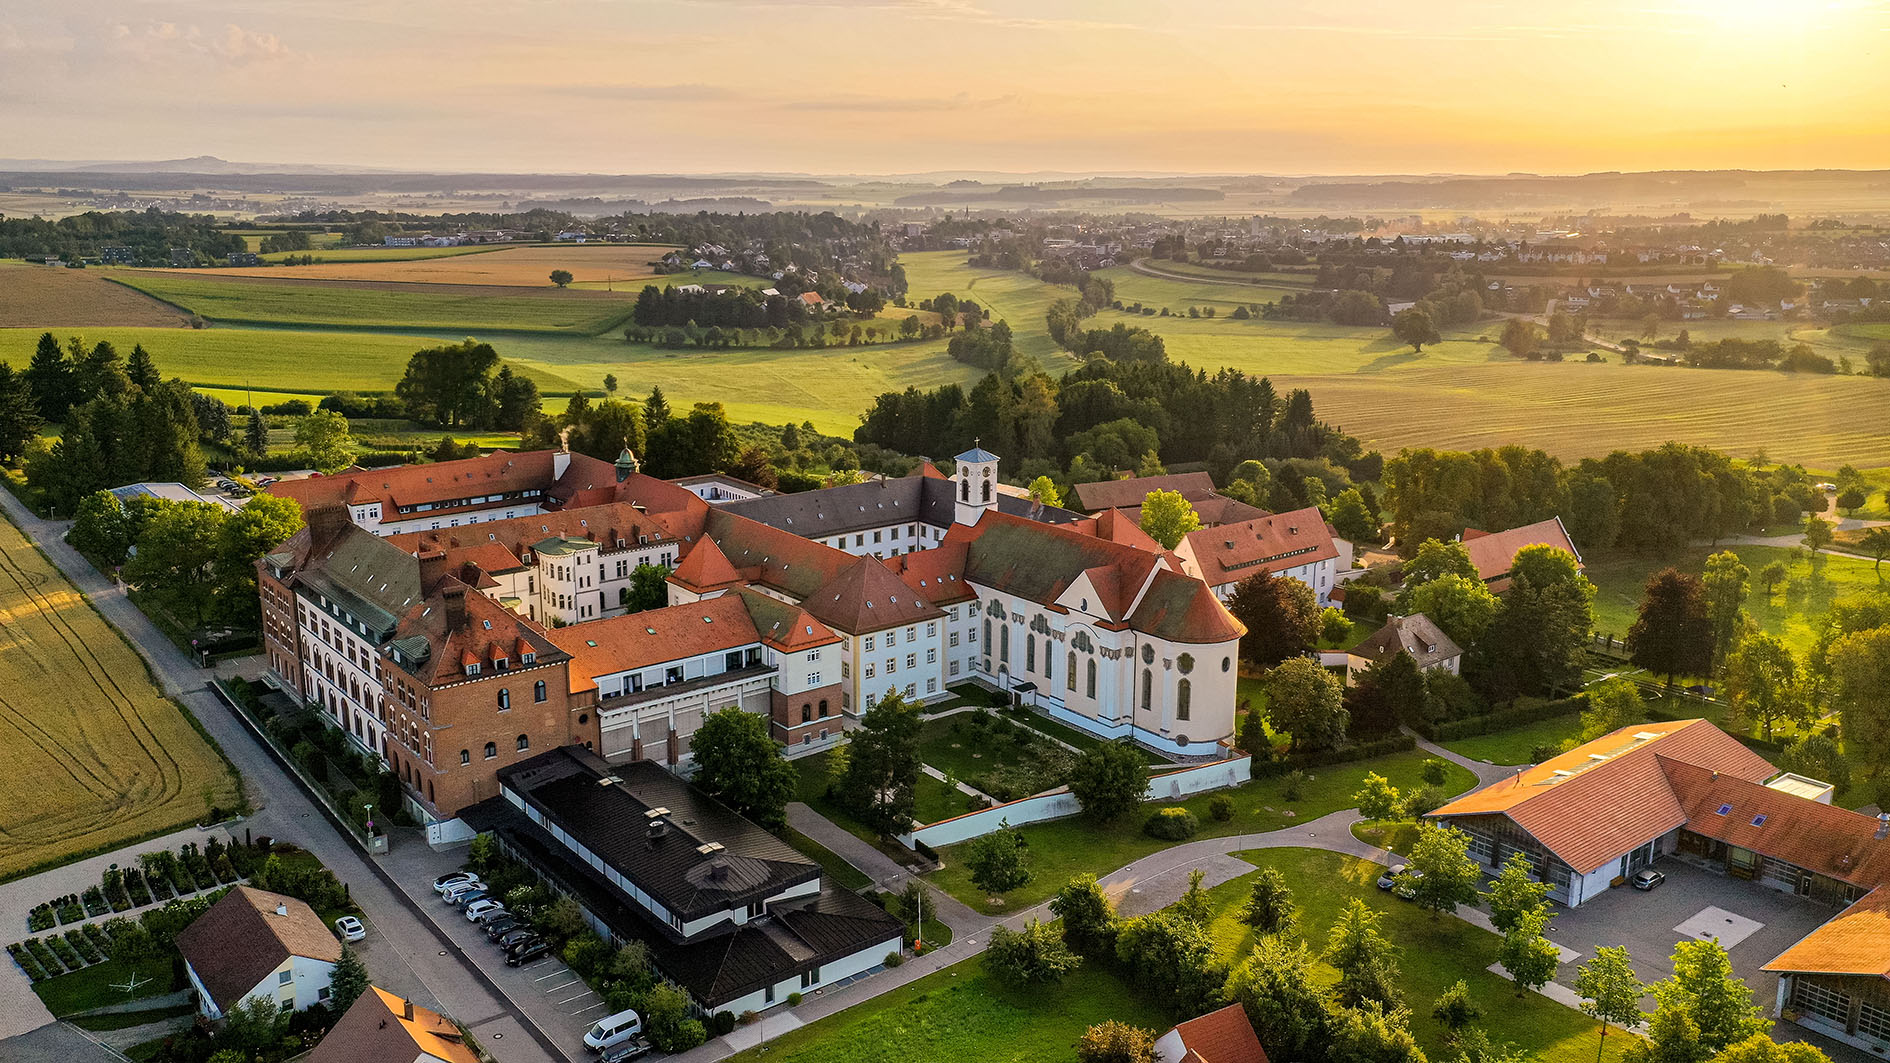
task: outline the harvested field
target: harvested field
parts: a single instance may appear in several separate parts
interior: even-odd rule
[[[109,282],[103,272],[95,269],[71,269],[19,264],[0,265],[0,327],[52,329],[93,325],[171,327],[187,325],[188,314],[141,293]]]
[[[180,827],[201,818],[212,803],[229,809],[238,797],[233,771],[172,701],[162,696],[149,679],[142,660],[11,522],[0,520],[0,748],[8,753],[8,770],[0,775],[0,879],[38,865]]]
[[[233,276],[126,271],[113,279],[212,320],[250,324],[372,328],[492,330],[562,332],[594,336],[623,322],[634,307],[634,293],[501,286],[330,280],[288,280]]]
[[[393,248],[389,252],[409,252],[406,257],[387,256],[365,261],[325,261],[307,265],[219,269],[214,276],[244,276],[283,279],[338,280],[535,287],[551,287],[548,274],[556,268],[570,271],[578,282],[604,282],[609,279],[648,278],[655,276],[649,264],[673,248],[659,245],[574,245],[479,248]],[[372,248],[353,251],[308,252],[318,258],[356,257]]]

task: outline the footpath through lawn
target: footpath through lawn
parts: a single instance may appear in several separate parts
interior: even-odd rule
[[[1353,798],[1368,773],[1377,772],[1405,792],[1422,786],[1421,765],[1430,756],[1419,749],[1366,760],[1311,769],[1300,786],[1297,800],[1287,800],[1288,779],[1279,777],[1256,780],[1233,789],[1195,795],[1179,802],[1149,803],[1142,814],[1105,828],[1082,816],[1022,826],[1018,829],[1028,848],[1028,865],[1034,876],[1025,886],[994,898],[972,884],[965,863],[969,842],[941,850],[944,867],[927,878],[976,910],[994,913],[1015,912],[1046,900],[1073,876],[1086,872],[1102,875],[1174,844],[1143,833],[1144,818],[1160,807],[1180,806],[1191,810],[1200,822],[1199,839],[1270,832],[1356,805]],[[1453,795],[1471,788],[1477,780],[1468,770],[1450,763],[1442,790]],[[1232,797],[1235,811],[1227,821],[1214,819],[1208,808],[1217,792]]]

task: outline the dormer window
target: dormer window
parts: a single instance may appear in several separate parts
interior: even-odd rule
[[[472,676],[476,676],[480,674],[481,670],[480,664],[476,662],[472,662],[465,665],[465,674]]]
[[[509,658],[504,657],[500,657],[495,659],[494,663],[496,670],[501,671],[507,670],[509,666]]]
[[[535,651],[526,651],[521,656],[522,665],[532,665],[535,661],[536,655]]]

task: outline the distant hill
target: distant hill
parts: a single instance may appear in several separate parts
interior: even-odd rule
[[[136,174],[175,173],[212,175],[269,174],[381,174],[401,172],[380,168],[310,164],[233,162],[209,155],[158,161],[76,161],[33,159],[0,159],[0,172],[131,173]]]

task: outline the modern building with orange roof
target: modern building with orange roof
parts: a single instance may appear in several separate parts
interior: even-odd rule
[[[1587,902],[1660,859],[1676,859],[1841,909],[1836,916],[1763,967],[1780,975],[1777,1011],[1815,1030],[1877,1052],[1890,1051],[1890,815],[1873,817],[1831,805],[1829,785],[1781,771],[1707,720],[1685,720],[1625,727],[1443,806],[1430,817],[1468,834],[1470,854],[1492,872],[1519,853],[1552,888],[1550,898],[1572,907]]]

